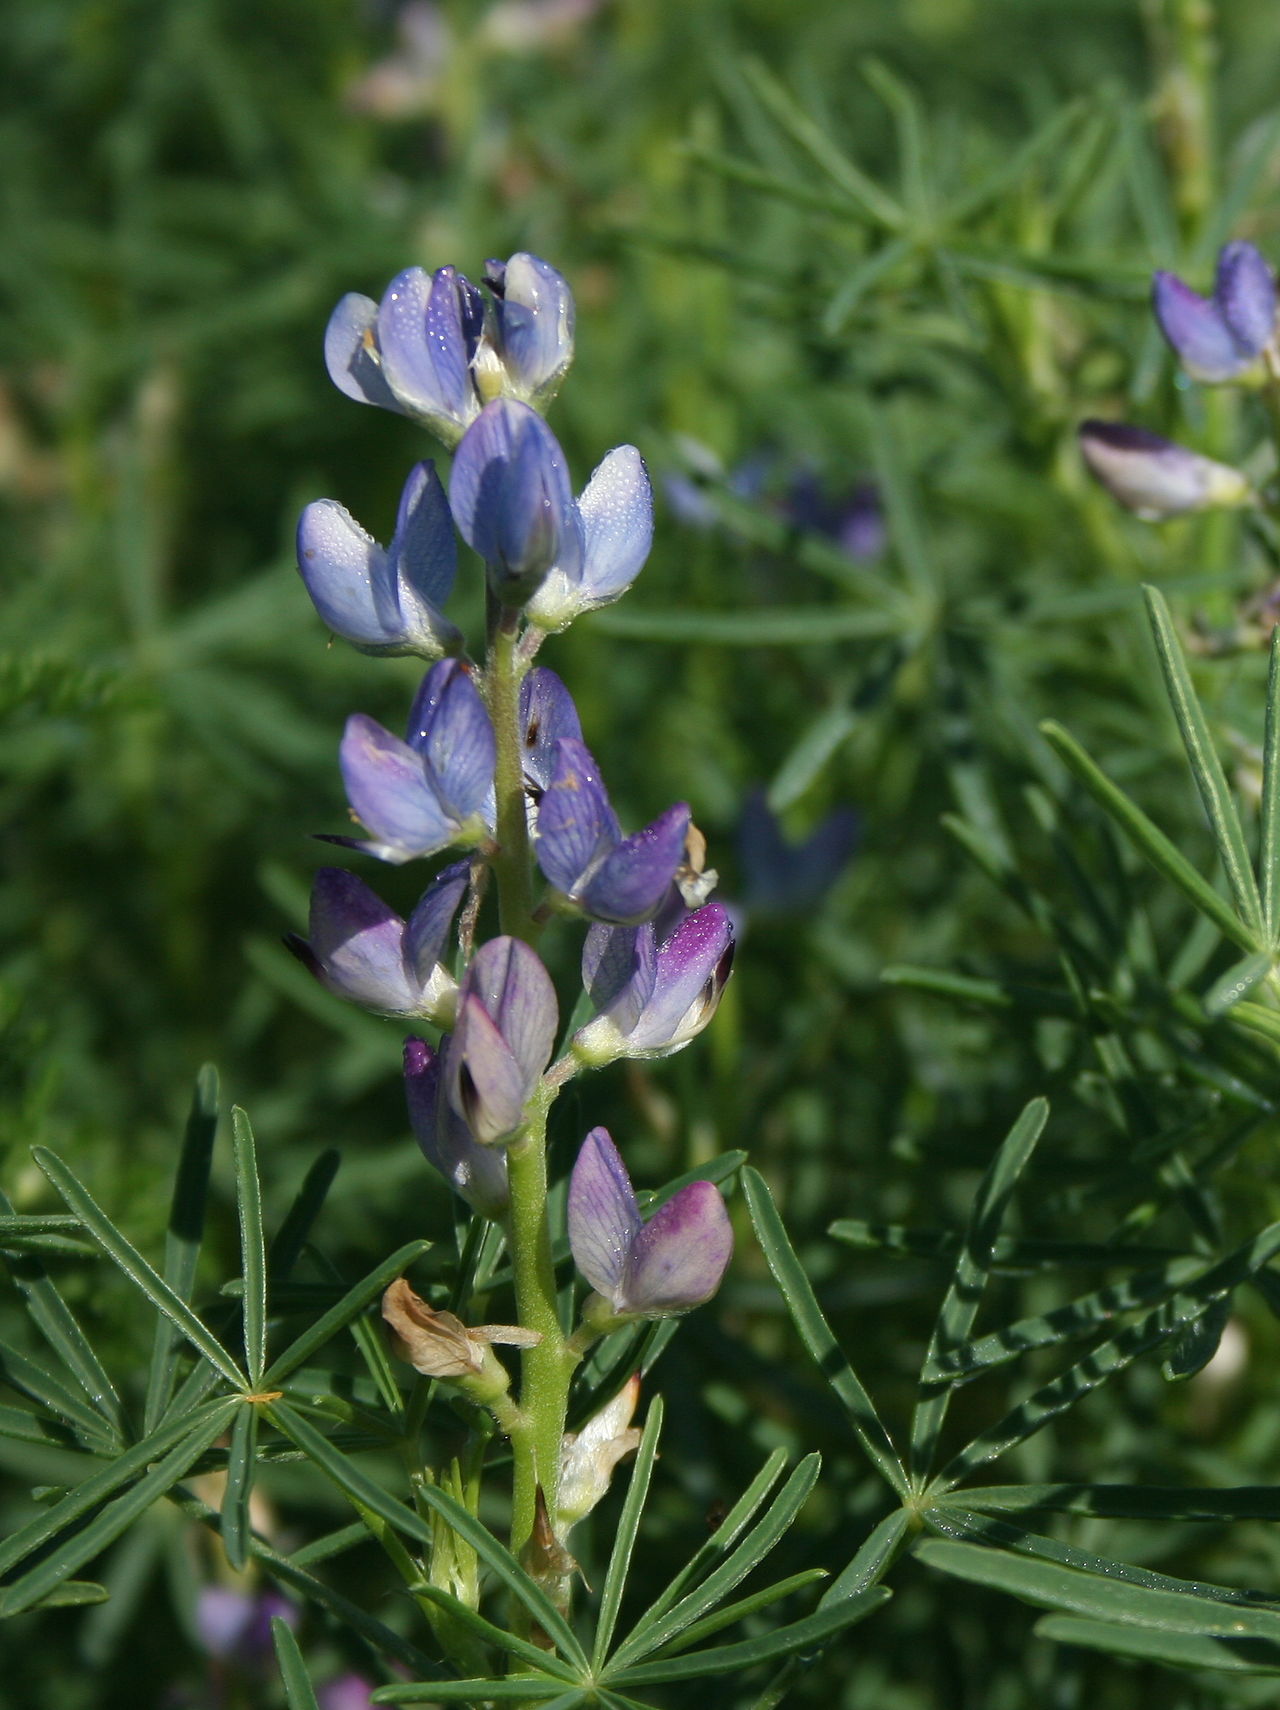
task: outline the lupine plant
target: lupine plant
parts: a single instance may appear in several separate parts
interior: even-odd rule
[[[1269,1704],[1280,1667],[1275,1468],[1280,749],[1276,460],[1275,107],[1255,42],[1277,26],[1252,0],[1060,5],[736,9],[678,5],[405,7],[401,59],[353,85],[351,108],[297,103],[302,76],[271,34],[282,13],[208,0],[138,48],[126,31],[109,85],[148,94],[98,154],[72,122],[61,170],[23,197],[24,149],[11,147],[14,314],[42,355],[0,462],[47,510],[38,574],[23,579],[5,692],[47,702],[10,740],[15,888],[51,949],[9,958],[0,995],[25,1093],[0,1241],[14,1284],[1,1354],[0,1452],[14,1471],[0,1574],[17,1701],[227,1710],[367,1710],[372,1701],[935,1710]],[[151,1186],[168,1131],[120,1122],[122,1088],[155,1081],[208,1030],[243,1101],[221,1146],[217,1079],[201,1075],[166,1212]],[[325,312],[346,285],[501,243],[520,252],[482,272],[412,268],[338,304],[319,358]],[[431,124],[380,135],[350,113],[426,100]],[[585,79],[498,50],[552,30]],[[86,33],[52,110],[99,100]],[[344,66],[355,52],[342,1],[305,18]],[[93,669],[20,653],[48,632],[76,638]],[[201,176],[205,129],[224,139],[244,182]],[[571,379],[574,278],[596,373]],[[219,98],[181,115],[193,59]],[[22,74],[48,40],[22,8]],[[1213,78],[1215,9],[1232,78]]]

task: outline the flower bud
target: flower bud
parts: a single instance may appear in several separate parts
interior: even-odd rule
[[[574,578],[580,576],[583,545],[582,525],[572,495],[563,451],[542,418],[528,405],[505,397],[487,404],[458,447],[451,476],[450,502],[459,533],[485,561],[494,596],[510,607],[525,605],[555,565]]]
[[[1142,428],[1125,424],[1090,420],[1082,423],[1079,432],[1080,449],[1091,472],[1120,502],[1146,520],[1160,521],[1180,514],[1214,508],[1233,508],[1255,503],[1255,495],[1241,471],[1199,455]]]
[[[444,1086],[451,1108],[483,1146],[511,1141],[527,1120],[526,1107],[551,1057],[558,1023],[558,1011],[553,983],[535,951],[518,939],[503,936],[479,947],[461,983],[456,1026],[443,1045]]]
[[[449,1102],[444,1089],[442,1059],[425,1041],[412,1036],[404,1044],[404,1071],[406,1098],[412,1131],[426,1159],[473,1209],[492,1220],[504,1219],[510,1202],[506,1153],[499,1147],[481,1145]]]
[[[646,1224],[641,1217],[627,1171],[607,1131],[600,1126],[587,1135],[571,1177],[568,1201],[569,1243],[578,1269],[597,1292],[584,1306],[584,1320],[602,1332],[627,1319],[680,1315],[707,1301],[716,1291],[732,1254],[733,1234],[727,1211],[713,1183],[694,1181],[667,1200]]]
[[[616,1465],[639,1448],[642,1432],[630,1426],[640,1396],[640,1379],[637,1373],[625,1384],[618,1394],[591,1418],[578,1433],[567,1433],[563,1439],[555,1527],[557,1536],[563,1539],[574,1524],[591,1512],[608,1491]]]

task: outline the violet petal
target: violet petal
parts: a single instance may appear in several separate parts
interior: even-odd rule
[[[575,1164],[569,1186],[567,1212],[570,1245],[577,1268],[593,1288],[616,1305],[632,1245],[643,1225],[623,1161],[605,1128],[597,1127],[587,1135]]]
[[[366,715],[356,714],[348,720],[340,751],[340,763],[349,802],[358,820],[372,834],[370,841],[356,845],[395,865],[438,851],[453,841],[456,826],[442,808],[428,781],[421,756]]]
[[[623,1310],[654,1317],[682,1313],[707,1301],[718,1287],[733,1251],[733,1230],[721,1196],[712,1183],[701,1181],[690,1184],[663,1204],[632,1242],[619,1292]]]
[[[325,332],[324,352],[327,369],[335,385],[349,398],[401,413],[401,406],[383,374],[373,335],[379,307],[372,299],[358,293],[348,293],[339,301],[332,314]]]

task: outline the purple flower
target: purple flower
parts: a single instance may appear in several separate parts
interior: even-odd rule
[[[366,653],[377,655],[416,654],[431,660],[460,649],[461,633],[439,611],[452,587],[456,570],[456,547],[449,506],[430,462],[415,466],[403,490],[395,533],[385,550],[335,500],[321,499],[306,506],[297,531],[298,567],[314,604],[327,627]]]
[[[404,1043],[404,1074],[407,1103],[412,1130],[425,1158],[476,1211],[491,1219],[500,1220],[506,1216],[509,1198],[506,1154],[501,1148],[481,1145],[449,1102],[444,1087],[441,1057],[425,1041],[411,1036]]]
[[[653,921],[634,927],[593,926],[586,938],[582,963],[583,983],[593,1003],[594,1016],[575,1035],[571,1046],[578,1060],[596,1067],[620,1057],[665,1057],[681,1049],[708,1025],[714,1014],[733,965],[734,935],[728,909],[714,902],[685,915],[660,941]]]
[[[227,1586],[204,1586],[198,1593],[195,1610],[195,1632],[203,1649],[216,1659],[249,1669],[263,1667],[273,1655],[270,1623],[273,1617],[281,1617],[293,1628],[298,1624],[298,1612],[294,1605],[277,1593],[268,1591],[250,1593]]]
[[[581,535],[581,553],[554,564],[525,608],[529,620],[543,630],[560,631],[582,613],[614,602],[626,592],[645,563],[653,538],[653,495],[643,459],[635,448],[626,444],[610,452],[597,467],[576,505]]]
[[[357,876],[333,867],[318,870],[313,883],[308,941],[290,934],[285,943],[322,984],[338,996],[381,1014],[416,1016],[447,1026],[453,1020],[457,985],[440,961],[448,933],[468,881],[468,864],[456,863],[442,871],[427,889],[406,923]]]
[[[814,907],[847,863],[858,838],[859,821],[852,809],[840,808],[825,818],[808,837],[795,844],[787,840],[763,790],[755,789],[746,798],[739,829],[739,849],[745,885],[745,907],[766,914],[800,913]]]
[[[590,918],[614,924],[633,925],[653,916],[664,901],[683,862],[691,815],[686,804],[675,804],[639,833],[624,839],[593,758],[582,741],[563,737],[553,747],[549,780],[538,809],[536,851],[543,874],[565,901]]]
[[[347,1673],[331,1680],[317,1689],[316,1697],[319,1710],[373,1710],[373,1684],[354,1673]]]
[[[461,983],[456,1026],[444,1043],[442,1069],[448,1102],[480,1144],[492,1145],[512,1140],[526,1120],[526,1107],[549,1061],[555,1041],[558,1013],[554,986],[536,953],[520,940],[502,936],[479,947]]]
[[[494,829],[495,738],[488,712],[464,665],[447,659],[434,666],[424,678],[410,715],[406,742],[398,739],[365,714],[349,718],[339,756],[349,802],[356,818],[373,834],[367,841],[335,836],[327,840],[360,849],[394,865],[436,852],[452,844],[475,845]]]
[[[564,277],[539,258],[519,252],[506,263],[489,262],[485,276],[491,300],[453,267],[443,267],[430,276],[420,267],[410,267],[392,280],[379,304],[361,294],[348,294],[337,305],[325,333],[325,359],[332,380],[348,397],[420,419],[452,447],[492,397],[510,396],[543,409],[550,403],[573,355],[573,300]]]
[[[523,742],[522,766],[526,788],[535,802],[539,801],[550,783],[555,759],[555,746],[563,737],[582,741],[581,723],[570,693],[560,678],[547,667],[533,667],[521,682],[519,711]]]
[[[1145,429],[1126,424],[1087,420],[1078,429],[1080,448],[1091,473],[1124,505],[1146,520],[1157,521],[1188,512],[1221,507],[1237,507],[1254,502],[1254,495],[1245,476],[1236,469],[1196,454]]]
[[[1213,298],[1203,298],[1172,273],[1158,270],[1153,279],[1153,307],[1162,331],[1190,377],[1211,384],[1241,379],[1259,366],[1262,355],[1273,340],[1276,328],[1277,298],[1275,278],[1266,260],[1251,243],[1239,241],[1226,245],[1219,254]]]
[[[732,1253],[733,1235],[727,1212],[714,1184],[702,1180],[688,1185],[663,1204],[647,1224],[642,1220],[626,1169],[606,1129],[598,1126],[588,1134],[573,1170],[568,1195],[568,1225],[570,1245],[577,1268],[601,1298],[599,1307],[588,1302],[583,1316],[602,1330],[620,1319],[662,1317],[683,1313],[709,1300],[718,1287]]]
[[[493,592],[507,605],[524,605],[555,565],[576,578],[581,572],[584,533],[572,495],[563,451],[540,415],[528,405],[503,396],[486,405],[457,448],[450,483],[450,501],[457,528],[469,545],[485,560]]]

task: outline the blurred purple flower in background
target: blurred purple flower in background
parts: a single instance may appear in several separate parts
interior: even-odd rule
[[[265,1669],[275,1658],[270,1624],[273,1617],[279,1617],[295,1629],[299,1620],[297,1608],[281,1595],[271,1590],[246,1591],[223,1585],[210,1585],[201,1588],[197,1597],[195,1612],[196,1633],[201,1646],[211,1657],[240,1669]]]
[[[756,788],[747,795],[739,825],[738,844],[743,883],[742,906],[748,914],[782,915],[806,912],[814,907],[847,865],[858,843],[860,820],[854,809],[843,807],[832,811],[806,838],[794,843],[785,836],[780,820],[770,807],[764,789]]]
[[[1262,354],[1275,342],[1277,301],[1275,276],[1266,260],[1252,243],[1238,241],[1227,244],[1219,253],[1213,297],[1205,299],[1171,271],[1156,271],[1153,281],[1153,309],[1164,334],[1190,378],[1206,383],[1225,383],[1263,373]]]

